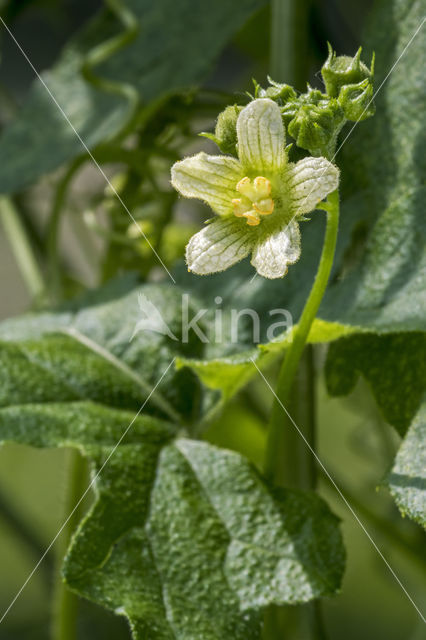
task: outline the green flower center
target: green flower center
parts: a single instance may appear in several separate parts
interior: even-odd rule
[[[262,216],[270,215],[274,209],[274,200],[270,197],[271,191],[271,184],[269,180],[262,176],[258,176],[252,182],[249,177],[245,177],[238,182],[235,189],[241,194],[241,198],[236,198],[232,200],[235,216],[240,217],[245,217],[248,225],[255,226],[259,224]]]

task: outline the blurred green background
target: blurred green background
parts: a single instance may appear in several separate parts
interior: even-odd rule
[[[380,484],[398,444],[398,436],[382,421],[367,385],[361,382],[350,396],[344,399],[329,399],[321,377],[316,391],[319,437],[318,448],[320,457],[345,494],[400,579],[416,600],[421,601],[425,561],[421,564],[417,554],[422,542],[420,529],[413,523],[402,519],[387,491]],[[67,451],[34,450],[21,446],[5,446],[0,451],[0,613],[6,609],[64,520],[64,497],[66,483]],[[320,492],[340,517],[348,553],[347,566],[341,595],[324,603],[325,623],[330,640],[420,640],[426,636],[414,608],[330,483],[321,479]],[[21,0],[0,3],[1,14],[40,71],[51,66],[65,42],[102,4],[94,0],[74,0],[66,2]],[[311,42],[311,84],[319,86],[317,71],[326,54],[326,40],[330,41],[338,53],[353,54],[361,40],[361,34],[371,6],[370,0],[318,0],[311,3],[309,30]],[[230,91],[251,89],[251,75],[264,82],[268,69],[269,11],[267,7],[253,18],[220,57],[205,86]],[[206,436],[212,442],[242,451],[260,466],[265,442],[264,424],[271,398],[260,380],[242,393],[228,406],[220,420],[211,426]],[[54,553],[52,549],[0,626],[0,640],[45,639],[48,635]],[[8,121],[16,105],[22,104],[34,74],[7,34],[1,29],[0,114],[2,126]],[[0,227],[1,318],[21,313],[29,307],[30,298],[3,232]],[[129,638],[128,629],[124,622],[88,603],[82,603],[79,638]],[[82,283],[93,284],[97,275],[71,236],[67,256]],[[324,349],[317,348],[315,357],[318,369],[324,357]],[[42,185],[38,198],[48,197],[48,187]],[[84,190],[84,175],[75,188]]]

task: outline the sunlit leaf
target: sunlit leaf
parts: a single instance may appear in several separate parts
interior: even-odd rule
[[[387,478],[387,483],[402,514],[408,516],[426,528],[426,403],[424,403],[415,417],[405,437],[397,454],[393,467]]]
[[[64,573],[68,585],[80,594],[128,618],[135,638],[162,638],[259,640],[261,631],[261,609],[269,604],[306,602],[315,597],[334,594],[339,588],[344,566],[344,552],[337,519],[319,497],[309,492],[275,489],[265,483],[251,464],[237,453],[219,449],[207,443],[183,438],[174,439],[174,427],[156,419],[110,408],[85,401],[76,402],[18,405],[0,410],[0,439],[40,446],[76,446],[88,460],[95,483],[95,503],[77,531],[66,559]],[[113,447],[131,423],[131,428],[115,451]]]

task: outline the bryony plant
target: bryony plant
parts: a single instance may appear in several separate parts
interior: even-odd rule
[[[183,196],[204,200],[220,218],[209,221],[204,229],[193,236],[187,245],[186,258],[189,270],[201,275],[222,271],[252,253],[251,263],[260,275],[270,279],[284,277],[289,266],[299,259],[301,252],[299,221],[306,220],[305,215],[318,207],[327,213],[327,222],[320,261],[313,284],[285,355],[276,387],[276,398],[271,415],[265,464],[266,475],[273,479],[280,464],[279,454],[282,435],[282,407],[287,405],[302,353],[328,283],[335,252],[339,221],[339,170],[333,163],[339,133],[346,122],[356,116],[357,121],[373,115],[373,62],[371,72],[360,60],[360,49],[353,59],[346,56],[338,57],[331,51],[322,70],[326,93],[308,88],[307,93],[298,96],[292,87],[269,80],[270,86],[266,91],[255,82],[255,96],[245,108],[229,107],[219,116],[215,134],[204,134],[216,142],[220,149],[236,155],[211,156],[201,153],[178,162],[172,168],[172,184]],[[311,154],[296,163],[290,162],[285,141],[285,125],[298,146]]]
[[[240,113],[236,124],[238,159],[227,155],[213,156],[203,152],[176,163],[172,169],[172,184],[184,197],[201,199],[207,203],[219,217],[208,222],[206,227],[191,238],[186,250],[186,258],[189,270],[201,275],[222,271],[252,253],[251,263],[260,275],[269,278],[278,278],[287,274],[288,266],[299,259],[301,251],[299,221],[316,208],[320,201],[338,188],[339,172],[336,166],[324,157],[307,157],[296,163],[289,162],[285,141],[285,133],[280,107],[268,97],[252,100]]]

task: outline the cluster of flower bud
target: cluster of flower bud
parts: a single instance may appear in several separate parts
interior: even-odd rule
[[[255,83],[255,98],[268,98],[274,100],[280,106],[283,119],[289,133],[294,139],[297,145],[314,156],[321,156],[331,159],[335,152],[338,136],[346,121],[358,122],[374,115],[375,109],[373,102],[374,55],[369,69],[361,60],[361,47],[353,58],[346,56],[337,56],[329,44],[329,55],[321,70],[325,88],[325,93],[308,86],[306,93],[298,95],[291,86],[276,82],[269,78],[269,86],[265,89]],[[236,131],[236,122],[242,107],[234,105],[226,108],[219,116],[214,134],[202,134],[214,140],[223,153],[236,155],[237,136]]]

